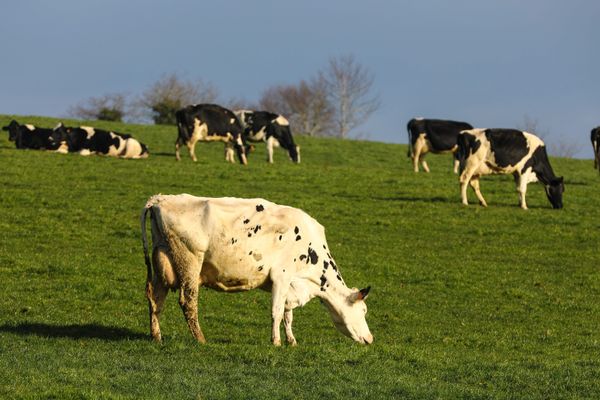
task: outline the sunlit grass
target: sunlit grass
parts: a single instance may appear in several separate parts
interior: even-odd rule
[[[457,177],[452,173],[450,156],[428,156],[432,173],[413,173],[403,145],[297,137],[302,149],[302,165],[293,165],[281,149],[275,153],[275,165],[266,165],[264,148],[260,145],[247,167],[226,164],[221,144],[198,144],[196,165],[184,154],[179,164],[174,158],[175,127],[90,123],[128,133],[149,145],[151,157],[143,161],[16,150],[3,131],[0,140],[0,282],[0,398],[347,398],[357,396],[378,398],[596,398],[600,392],[600,256],[600,212],[597,203],[600,181],[589,160],[551,159],[556,174],[565,176],[565,210],[552,210],[540,185],[529,185],[527,212],[517,208],[518,197],[511,176],[482,178],[481,187],[490,208],[460,205]],[[200,346],[191,339],[174,293],[169,295],[161,323],[164,344],[151,343],[144,290],[145,272],[139,232],[139,211],[149,196],[158,192],[218,196],[259,197],[304,209],[326,227],[328,243],[348,285],[372,287],[367,318],[376,341],[369,347],[359,345],[335,331],[324,308],[315,300],[295,313],[295,333],[300,346],[275,348],[270,345],[270,294],[258,291],[232,295],[201,290],[199,314],[208,345]],[[19,116],[19,121],[53,127],[57,119]],[[11,117],[1,116],[0,125],[5,126]]]

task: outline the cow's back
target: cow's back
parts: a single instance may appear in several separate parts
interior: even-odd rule
[[[172,251],[181,251],[181,247],[198,257],[203,257],[202,276],[204,285],[215,288],[220,284],[227,287],[241,284],[257,288],[267,282],[270,269],[274,266],[289,265],[290,271],[295,271],[300,263],[299,256],[308,250],[304,238],[309,240],[315,248],[325,246],[324,231],[322,226],[304,212],[294,208],[275,204],[263,199],[205,198],[184,194],[171,196],[158,195],[151,199],[154,217],[162,235],[169,244]]]

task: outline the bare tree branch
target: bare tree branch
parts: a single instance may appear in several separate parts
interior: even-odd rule
[[[364,123],[380,106],[379,96],[370,94],[374,81],[374,76],[364,67],[357,62],[352,54],[335,58],[331,58],[327,69],[320,72],[319,76],[324,82],[328,98],[334,107],[334,120],[336,135],[342,138],[346,138],[351,130]]]

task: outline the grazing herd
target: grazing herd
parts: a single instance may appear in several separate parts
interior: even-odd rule
[[[539,182],[543,184],[548,198],[553,208],[558,209],[563,208],[562,195],[564,188],[563,177],[556,177],[549,162],[544,142],[534,134],[514,129],[474,129],[469,123],[446,120],[416,118],[410,120],[407,126],[409,137],[409,148],[408,155],[412,158],[414,171],[418,172],[419,161],[427,173],[429,169],[423,158],[427,152],[438,153],[454,153],[454,173],[460,172],[460,190],[462,203],[468,206],[467,193],[467,185],[471,186],[482,206],[487,207],[487,203],[480,191],[479,177],[492,174],[510,174],[514,176],[519,196],[520,208],[527,209],[526,198],[527,184],[531,182]],[[597,127],[592,133],[592,140],[596,154],[598,134],[600,131]],[[596,142],[594,142],[594,132],[596,132]]]
[[[169,290],[179,290],[179,303],[191,333],[198,342],[205,343],[205,338],[198,322],[198,290],[202,286],[225,292],[247,291],[257,288],[271,292],[272,344],[281,346],[280,325],[283,320],[287,343],[297,345],[292,329],[293,309],[302,306],[315,297],[319,298],[329,312],[335,326],[341,333],[362,344],[372,344],[373,337],[366,322],[368,287],[360,290],[346,285],[328,247],[323,226],[303,211],[295,208],[276,204],[264,199],[217,198],[197,197],[186,194],[160,195],[149,197],[141,213],[141,233],[147,273],[146,294],[148,300],[151,336],[156,342],[161,340],[159,318]],[[419,171],[419,163],[426,172],[430,170],[424,157],[427,153],[454,153],[454,173],[459,173],[461,201],[467,206],[467,186],[471,186],[481,205],[488,206],[479,187],[479,177],[491,174],[513,174],[521,208],[527,209],[526,194],[528,182],[539,182],[544,185],[547,196],[553,208],[562,209],[563,178],[555,175],[549,161],[544,142],[533,134],[513,129],[476,129],[466,122],[417,118],[408,121],[409,153],[415,173]],[[175,160],[180,160],[179,148],[185,144],[193,161],[197,161],[195,143],[216,141],[225,143],[225,161],[235,163],[235,153],[240,164],[247,164],[252,142],[266,142],[268,163],[273,163],[273,149],[280,146],[294,163],[300,163],[300,148],[294,142],[288,120],[280,115],[266,111],[239,110],[235,112],[215,104],[194,104],[176,112],[178,135],[175,144]],[[20,124],[14,120],[4,128],[18,149],[42,149],[63,153],[96,154],[133,159],[149,157],[148,147],[130,135],[88,127],[67,127],[60,123],[52,129]],[[590,133],[595,155],[594,167],[600,169],[600,126]],[[150,252],[146,231],[148,214],[150,218],[152,247]]]

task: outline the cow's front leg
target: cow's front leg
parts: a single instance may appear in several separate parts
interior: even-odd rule
[[[293,316],[293,312],[290,308],[289,310],[285,310],[284,317],[284,325],[286,334],[287,342],[292,346],[296,346],[297,342],[293,334],[292,329]]]
[[[281,322],[284,316],[285,302],[290,283],[290,279],[286,276],[285,269],[278,271],[271,270],[272,290],[272,343],[276,346],[281,346],[280,329]]]

